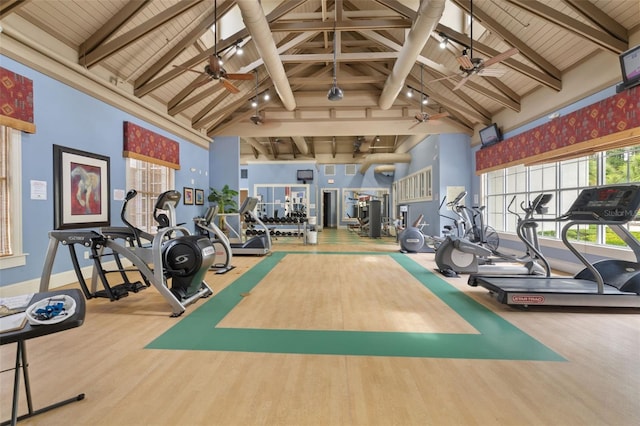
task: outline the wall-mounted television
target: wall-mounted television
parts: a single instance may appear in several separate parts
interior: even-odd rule
[[[640,84],[640,44],[620,54],[619,58],[623,80],[621,84],[617,86],[617,93]]]
[[[306,169],[304,170],[297,170],[297,180],[305,182],[308,181],[312,181],[313,179],[313,170],[311,169]]]
[[[493,124],[480,130],[479,133],[480,138],[482,147],[483,148],[490,146],[501,141],[502,137],[501,133],[496,123]]]

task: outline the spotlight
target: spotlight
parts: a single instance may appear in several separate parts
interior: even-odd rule
[[[429,100],[428,96],[423,96],[422,100],[422,104],[425,105],[427,105]]]
[[[267,91],[264,95],[264,97],[263,97],[265,101],[268,101],[270,98],[270,96],[268,92]]]
[[[444,49],[446,48],[448,39],[447,38],[443,38],[440,42],[439,45],[440,49]]]
[[[236,45],[236,54],[242,56],[244,52],[242,47],[240,45]]]
[[[257,100],[255,98],[251,100],[251,106],[255,108],[256,107],[258,106]]]
[[[408,97],[412,97],[413,96],[413,92],[412,89],[409,88],[407,91],[407,95]]]

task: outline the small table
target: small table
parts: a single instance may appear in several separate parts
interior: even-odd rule
[[[13,393],[12,415],[11,420],[2,422],[0,426],[9,424],[14,425],[20,420],[34,416],[72,402],[84,399],[84,392],[74,397],[34,411],[31,395],[26,348],[26,340],[78,327],[83,324],[85,315],[85,299],[79,289],[69,289],[36,293],[31,300],[32,304],[43,299],[64,295],[73,297],[76,303],[76,311],[72,316],[59,323],[47,325],[33,325],[27,324],[21,329],[0,334],[0,345],[17,343]],[[20,375],[18,370],[22,367],[28,408],[28,414],[17,416],[18,407]]]

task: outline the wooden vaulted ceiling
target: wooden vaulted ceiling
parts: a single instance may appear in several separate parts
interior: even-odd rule
[[[75,52],[74,60],[90,72],[147,103],[159,107],[176,120],[211,137],[232,135],[241,137],[242,159],[291,160],[315,159],[320,162],[356,162],[368,153],[402,153],[430,133],[472,133],[474,129],[491,123],[493,115],[505,108],[519,112],[523,98],[542,86],[560,92],[565,72],[600,50],[610,53],[612,60],[629,48],[629,32],[638,30],[640,15],[636,1],[572,0],[447,0],[444,12],[438,14],[425,41],[412,51],[415,27],[422,11],[432,12],[436,0],[261,0],[261,16],[248,18],[240,2],[258,3],[253,0],[118,0],[100,2],[84,0],[4,0],[0,5],[1,24],[13,31],[33,31],[39,40],[45,34],[58,42],[45,44],[65,55]],[[501,77],[474,75],[460,89],[454,89],[460,78],[457,57],[473,43],[472,56],[488,59],[515,47],[519,52],[494,67],[505,71]],[[256,75],[250,80],[230,80],[240,91],[234,94],[202,72],[216,48],[224,61],[224,69],[229,73]],[[345,92],[342,101],[330,101],[326,98],[334,78],[334,59],[337,85]],[[421,111],[428,114],[449,113],[447,118],[417,123],[414,116]],[[396,78],[402,79],[401,91],[390,96],[384,93]],[[262,125],[255,125],[250,118],[257,112],[250,102],[257,96]],[[407,76],[395,76],[403,63],[410,66]],[[468,17],[473,8],[473,42]],[[212,25],[216,24],[219,37],[216,43]],[[419,103],[423,95],[430,99],[426,106]],[[237,45],[243,46],[244,55],[237,55]],[[383,95],[391,104],[380,106]],[[444,50],[438,44],[447,39]]]

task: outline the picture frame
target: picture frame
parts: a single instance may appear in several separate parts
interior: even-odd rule
[[[183,190],[183,201],[184,205],[193,205],[194,203],[194,188],[184,187]]]
[[[53,144],[54,230],[110,226],[110,157]]]
[[[202,189],[195,189],[195,205],[204,205],[204,190]]]

